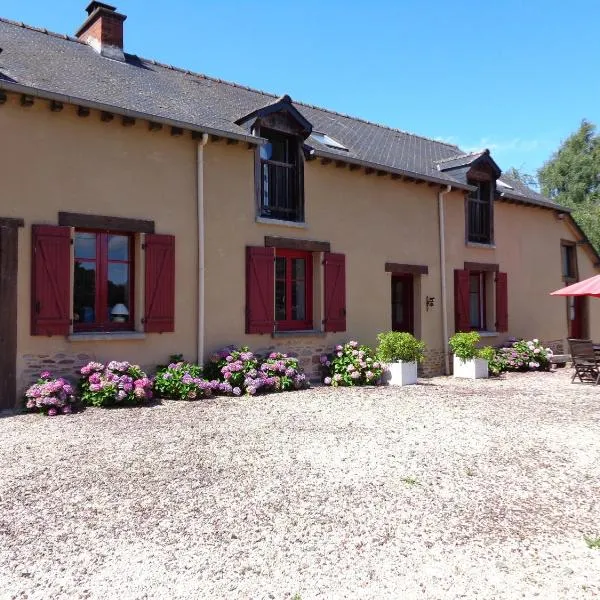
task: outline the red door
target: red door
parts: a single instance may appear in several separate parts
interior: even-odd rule
[[[405,332],[414,333],[414,288],[412,275],[393,275],[391,280],[392,282],[391,299],[392,309],[392,330]]]
[[[568,299],[569,331],[569,337],[577,339],[583,339],[587,337],[586,332],[585,321],[586,297],[580,296],[570,297]]]

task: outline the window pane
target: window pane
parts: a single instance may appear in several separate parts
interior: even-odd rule
[[[74,242],[74,254],[76,258],[85,259],[92,259],[96,258],[96,233],[76,232]]]
[[[292,320],[306,320],[306,288],[305,281],[298,280],[292,284]]]
[[[113,235],[108,235],[108,260],[129,260],[129,236]]]
[[[293,279],[298,280],[305,280],[306,263],[306,259],[293,259],[292,264],[292,275]]]
[[[108,295],[107,320],[115,322],[128,322],[130,309],[129,278],[129,265],[122,263],[108,263]]]
[[[96,267],[94,262],[75,261],[74,270],[74,323],[94,323],[96,319],[95,316],[96,291]]]
[[[469,285],[470,291],[469,296],[470,326],[476,328],[480,328],[480,292],[479,294],[480,278],[479,274],[469,277]]]
[[[275,317],[276,321],[286,321],[286,284],[285,280],[276,280],[275,287]]]
[[[285,279],[286,275],[286,259],[283,257],[276,257],[275,266],[276,270],[275,273],[276,279]]]

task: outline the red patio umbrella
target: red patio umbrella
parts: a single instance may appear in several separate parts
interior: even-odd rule
[[[564,296],[591,296],[600,298],[600,275],[595,275],[595,276],[560,289],[550,293],[551,295]]]

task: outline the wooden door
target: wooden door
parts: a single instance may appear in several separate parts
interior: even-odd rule
[[[397,331],[408,332],[414,335],[414,288],[413,275],[392,275],[391,284],[392,331]]]
[[[16,407],[16,367],[17,345],[17,266],[18,228],[9,226],[0,226],[0,410],[9,409]]]
[[[586,316],[587,298],[582,296],[568,297],[568,304],[569,308],[568,312],[569,316],[569,337],[577,339],[583,339],[587,338]]]

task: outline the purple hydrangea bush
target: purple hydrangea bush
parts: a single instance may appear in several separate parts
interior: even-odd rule
[[[337,345],[332,353],[328,355],[322,355],[320,359],[323,377],[324,385],[340,386],[380,385],[384,366],[377,359],[374,349],[364,345],[360,345],[355,341],[351,341],[343,345]]]
[[[202,370],[198,365],[184,361],[181,356],[171,356],[172,360],[170,364],[158,368],[154,380],[154,393],[162,398],[181,400],[199,400],[211,396],[214,390],[219,388],[219,382],[212,382],[208,381],[202,377]]]
[[[280,353],[271,353],[268,357],[264,358],[250,351],[248,347],[236,348],[230,345],[214,354],[204,369],[205,374],[220,384],[214,391],[224,394],[232,394],[236,396],[283,391],[308,387],[308,382],[296,359]]]
[[[36,383],[30,386],[25,393],[25,401],[27,410],[41,412],[49,416],[55,416],[59,414],[71,414],[75,401],[74,390],[70,383],[66,380],[62,378],[53,378],[50,372],[43,371]]]
[[[81,379],[79,385],[79,389],[81,400],[85,405],[103,407],[121,405],[132,405],[144,403],[153,397],[153,380],[146,375],[138,365],[133,365],[127,362],[112,361],[105,365],[98,362],[90,362],[81,369]]]

